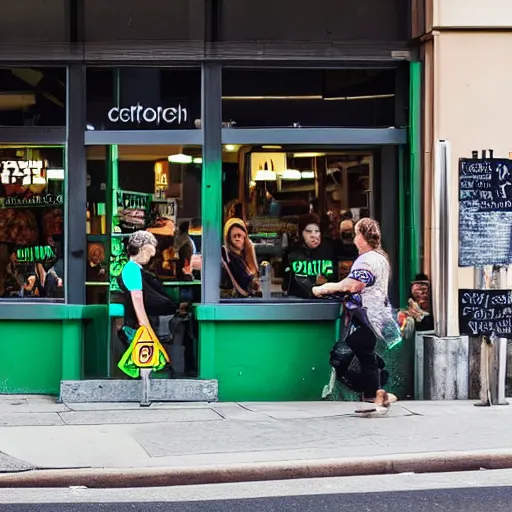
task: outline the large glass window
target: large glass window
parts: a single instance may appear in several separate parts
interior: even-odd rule
[[[66,69],[57,67],[41,68],[27,67],[5,68],[0,68],[0,125],[9,126],[65,126],[66,120]]]
[[[64,216],[63,212],[65,175],[63,163],[63,149],[59,147],[16,147],[0,145],[0,296],[5,299],[36,300],[64,300]]]
[[[87,151],[87,171],[88,175],[87,210],[88,255],[86,292],[88,304],[113,304],[124,305],[129,298],[123,292],[123,269],[129,259],[126,248],[126,243],[131,234],[139,230],[148,230],[157,237],[158,246],[155,255],[146,268],[179,308],[178,312],[170,310],[168,315],[149,316],[155,331],[175,362],[173,367],[176,374],[192,376],[197,372],[197,341],[190,317],[190,303],[201,301],[201,198],[202,148],[198,146],[156,145],[143,146],[120,145],[116,146],[88,146]],[[126,349],[118,336],[118,331],[125,322],[124,313],[118,313],[112,326],[112,361],[118,361]],[[184,321],[185,330],[171,326]],[[115,376],[122,377],[115,365],[111,370]]]
[[[316,282],[336,281],[346,276],[357,254],[353,241],[355,222],[362,217],[370,216],[379,218],[374,205],[374,193],[375,173],[379,174],[377,150],[363,150],[313,146],[242,146],[226,145],[223,149],[223,227],[222,272],[220,298],[225,299],[242,299],[261,298],[269,300],[303,300],[312,298],[311,289]]]
[[[200,69],[152,68],[123,67],[125,68],[87,68],[87,130],[158,130],[191,129],[200,128],[201,102],[201,74]]]
[[[222,98],[222,119],[225,125],[233,128],[276,127],[386,127],[395,126],[395,70],[315,70],[293,69],[286,70],[266,69],[228,69],[223,71]]]

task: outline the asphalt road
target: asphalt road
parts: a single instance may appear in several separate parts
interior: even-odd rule
[[[210,485],[122,489],[93,489],[81,488],[59,489],[0,489],[0,512],[289,512],[322,512],[327,511],[346,512],[509,512],[512,508],[512,470],[457,473],[378,475],[358,477],[330,478]]]
[[[243,499],[185,502],[116,503],[46,504],[10,504],[0,505],[0,510],[7,512],[158,512],[315,512],[347,511],[370,512],[434,512],[438,511],[449,512],[507,512],[511,511],[512,487],[452,489],[406,492],[316,495],[312,496],[292,496]]]

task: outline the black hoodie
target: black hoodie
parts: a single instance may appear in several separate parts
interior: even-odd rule
[[[294,276],[307,277],[311,284],[315,285],[318,277],[323,276],[330,282],[338,282],[338,275],[337,260],[332,242],[325,238],[316,249],[309,249],[305,244],[299,244],[292,246],[289,250],[283,257],[283,265],[285,270],[282,288],[290,297],[308,298],[312,298],[303,287],[301,287]]]

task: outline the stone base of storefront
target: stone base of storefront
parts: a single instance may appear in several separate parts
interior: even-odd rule
[[[141,380],[105,379],[101,380],[61,381],[59,400],[64,403],[141,402],[143,390]],[[168,379],[150,379],[149,402],[216,402],[218,398],[218,385],[216,380]]]

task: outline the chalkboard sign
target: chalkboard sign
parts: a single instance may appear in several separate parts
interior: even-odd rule
[[[459,266],[506,265],[512,263],[512,161],[507,159],[459,159]]]
[[[461,334],[473,336],[494,334],[499,337],[512,338],[512,290],[475,290],[461,289],[459,292],[459,328]]]

